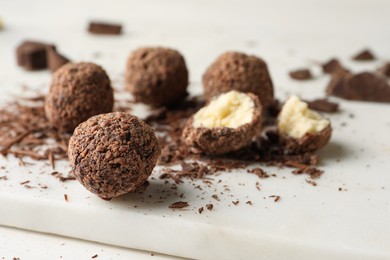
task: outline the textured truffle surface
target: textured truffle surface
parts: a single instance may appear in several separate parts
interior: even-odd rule
[[[104,199],[109,199],[130,192],[134,191],[146,182],[156,164],[160,151],[159,145],[153,129],[144,122],[136,117],[124,112],[115,112],[95,116],[80,124],[75,130],[73,135],[70,139],[68,153],[70,163],[75,176],[88,190]]]
[[[258,96],[263,108],[267,108],[272,103],[274,94],[273,91],[273,86],[266,63],[261,59],[255,56],[251,56],[236,52],[226,52],[217,58],[206,71],[203,76],[204,95],[208,99],[219,94],[233,90],[244,92],[250,92]]]
[[[188,71],[183,56],[175,50],[166,48],[156,47],[158,48],[141,48],[134,51],[128,58],[126,72],[126,87],[133,95],[136,101],[148,104],[155,107],[164,106],[164,105],[169,106],[181,100],[187,95],[188,75]]]
[[[252,139],[261,132],[262,124],[262,107],[258,98],[258,97],[250,93],[247,94],[252,98],[254,103],[253,118],[251,122],[242,125],[237,128],[221,127],[210,128],[204,127],[193,127],[193,116],[188,120],[183,130],[182,137],[185,143],[190,147],[193,152],[198,153],[203,152],[207,154],[219,155],[231,152],[236,151],[249,145]]]
[[[68,132],[72,132],[78,124],[86,120],[92,116],[104,113],[111,112],[113,107],[113,90],[111,86],[110,81],[105,71],[98,65],[90,63],[69,63],[58,69],[53,75],[52,81],[49,93],[46,98],[45,103],[45,112],[46,116],[53,126],[61,131]]]

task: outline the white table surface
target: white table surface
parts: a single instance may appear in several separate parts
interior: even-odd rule
[[[47,88],[50,78],[50,73],[46,71],[30,73],[16,67],[14,49],[22,40],[29,38],[54,42],[60,51],[74,60],[86,60],[95,61],[105,67],[113,80],[114,84],[122,84],[121,78],[128,53],[136,47],[144,45],[163,45],[178,48],[185,56],[189,68],[193,92],[200,92],[200,79],[204,70],[216,56],[226,50],[238,50],[261,55],[268,63],[278,97],[284,98],[290,93],[297,93],[304,97],[311,98],[322,95],[324,89],[315,88],[309,83],[299,83],[290,80],[287,75],[288,69],[311,65],[315,62],[322,61],[334,56],[342,58],[345,63],[357,70],[379,66],[383,60],[390,57],[390,36],[388,28],[390,1],[307,1],[181,1],[177,0],[161,1],[42,1],[13,1],[0,0],[0,16],[4,21],[6,28],[0,32],[0,99],[7,98],[10,94],[19,92],[20,85],[27,84],[35,88]],[[9,259],[16,257],[23,259],[56,259],[62,257],[66,259],[88,259],[95,254],[99,255],[97,259],[121,259],[166,258],[166,256],[151,256],[149,252],[137,251],[57,236],[40,234],[1,226],[0,231],[0,256]],[[89,19],[106,19],[123,23],[125,34],[119,37],[100,37],[88,35],[85,29]],[[351,64],[349,57],[364,47],[369,47],[375,51],[381,59],[374,64]],[[325,87],[328,78],[321,77],[314,84]]]

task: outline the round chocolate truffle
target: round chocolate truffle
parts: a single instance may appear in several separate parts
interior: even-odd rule
[[[93,63],[69,63],[58,69],[53,75],[51,86],[45,101],[45,114],[50,123],[60,131],[67,132],[72,132],[79,124],[92,116],[112,111],[114,99],[113,96],[113,90],[110,83],[110,80],[103,68]]]
[[[235,90],[243,92],[250,92],[258,96],[263,108],[267,108],[272,103],[274,95],[273,90],[273,86],[266,63],[258,57],[252,56],[237,52],[226,52],[217,58],[206,71],[203,76],[204,94],[207,100],[219,94],[227,92],[231,90]]]
[[[136,101],[148,104],[155,107],[172,105],[181,100],[187,95],[188,75],[188,71],[183,56],[175,50],[166,48],[139,48],[132,53],[128,59],[126,73],[126,87],[133,95]]]
[[[188,120],[183,130],[182,136],[184,141],[194,153],[202,152],[209,154],[218,155],[236,151],[249,145],[254,137],[261,133],[262,123],[262,107],[257,96],[250,93],[244,93],[236,91],[230,91],[230,92],[222,94],[214,98],[204,107],[200,110]]]
[[[153,129],[143,121],[134,116],[124,112],[112,112],[114,113],[103,114],[92,117],[78,126],[70,139],[68,153],[70,163],[73,172],[78,181],[87,189],[93,193],[104,199],[110,199],[126,193],[135,191],[139,187],[143,186],[155,167],[160,151],[159,145]]]

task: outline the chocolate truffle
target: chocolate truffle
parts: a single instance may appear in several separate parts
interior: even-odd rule
[[[126,73],[126,87],[133,95],[136,101],[148,104],[155,107],[172,105],[182,100],[187,95],[188,75],[188,71],[183,56],[175,50],[171,49],[157,47],[159,48],[139,48],[132,53],[128,59]]]
[[[200,110],[188,120],[183,130],[182,137],[185,143],[191,148],[192,152],[199,153],[203,152],[207,154],[213,154],[215,155],[224,154],[238,150],[249,145],[253,137],[260,134],[262,125],[262,107],[258,97],[251,93],[244,93],[236,91],[231,91],[213,98],[207,105]]]
[[[104,199],[110,199],[126,193],[132,192],[144,185],[156,164],[160,151],[159,145],[153,129],[144,122],[136,117],[124,112],[112,112],[114,113],[102,114],[92,117],[78,126],[70,139],[68,153],[70,163],[73,173],[77,179],[87,189],[93,193]]]
[[[273,85],[265,62],[257,56],[251,56],[237,52],[226,52],[217,58],[206,71],[203,76],[203,81],[204,93],[207,100],[219,94],[227,92],[231,90],[235,90],[243,92],[250,92],[257,95],[264,109],[268,107],[273,101]]]
[[[52,125],[60,131],[67,132],[72,132],[78,124],[86,120],[92,116],[104,113],[111,112],[113,107],[113,90],[111,86],[110,81],[104,69],[97,65],[92,63],[68,63],[57,70],[53,75],[52,81],[49,93],[46,98],[45,103],[45,112],[46,116]]]
[[[331,125],[329,120],[325,119],[319,114],[309,109],[308,104],[302,101],[297,96],[292,96],[284,104],[278,118],[278,129],[280,136],[284,139],[287,153],[299,153],[312,152],[322,148],[329,142],[332,131]]]

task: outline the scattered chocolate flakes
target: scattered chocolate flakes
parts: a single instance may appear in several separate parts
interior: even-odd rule
[[[90,21],[88,28],[88,32],[93,33],[91,34],[110,35],[120,35],[122,31],[122,25],[120,24],[109,23],[105,22],[93,21],[91,23]]]
[[[264,170],[258,167],[257,168],[249,169],[247,171],[248,173],[252,173],[258,176],[258,177],[263,179],[264,178],[268,178],[269,176]]]
[[[20,183],[20,185],[24,185],[30,182],[30,180],[26,180],[26,181]]]
[[[239,203],[239,200],[235,200],[237,201],[232,201],[232,202],[236,207]]]
[[[210,212],[213,208],[213,204],[207,204],[206,207]]]
[[[248,201],[245,203],[251,206],[253,205],[251,201]]]
[[[374,55],[369,49],[365,49],[354,56],[353,57],[352,59],[356,61],[371,61],[376,59]]]
[[[330,60],[322,65],[323,72],[325,73],[332,74],[336,72],[344,69],[339,60],[334,58]]]
[[[212,198],[218,201],[220,201],[220,200],[217,194],[215,194],[211,196]]]
[[[385,64],[380,68],[379,69],[378,71],[384,75],[388,77],[390,77],[390,62],[389,62]]]
[[[308,174],[312,179],[316,179],[320,177],[322,175],[323,171],[314,167],[312,167],[308,165],[292,161],[287,161],[283,164],[286,166],[296,168],[298,168],[292,172],[295,174]]]
[[[8,177],[4,175],[5,176],[0,176],[0,180],[8,180]]]
[[[75,177],[71,175],[67,176],[62,176],[64,175],[56,171],[54,172],[52,172],[51,175],[55,177],[56,178],[57,178],[62,182],[64,182],[72,180],[76,180],[76,178]]]
[[[338,111],[339,109],[339,104],[332,102],[331,102],[326,99],[318,99],[311,101],[307,101],[309,108],[314,110],[326,113],[334,113]]]
[[[204,210],[204,208],[202,207],[198,209],[198,213],[201,214],[202,214],[202,213]]]
[[[292,79],[299,80],[308,80],[313,78],[313,77],[310,70],[308,69],[300,69],[292,71],[289,74]]]
[[[64,194],[64,198],[67,203],[68,201],[68,195],[66,194]]]
[[[274,202],[277,202],[282,198],[278,195],[272,195],[268,197],[270,198],[274,198]]]
[[[189,206],[188,202],[181,201],[177,201],[179,202],[176,202],[170,205],[169,208],[174,209],[179,209],[184,208]]]
[[[96,254],[91,257],[93,259],[98,257],[98,254]]]

